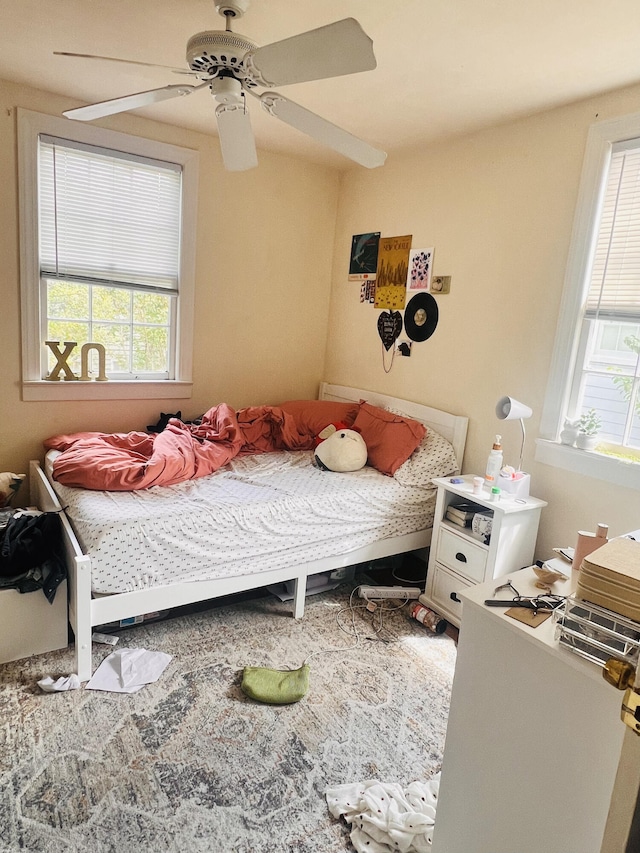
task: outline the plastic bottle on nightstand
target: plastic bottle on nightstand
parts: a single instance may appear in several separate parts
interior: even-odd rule
[[[501,435],[496,435],[494,443],[489,455],[487,462],[485,477],[485,482],[490,489],[498,484],[498,477],[503,464],[503,455],[501,443]]]

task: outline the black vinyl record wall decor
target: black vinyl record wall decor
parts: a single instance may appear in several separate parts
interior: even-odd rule
[[[405,308],[404,325],[407,336],[412,340],[418,342],[425,341],[432,335],[436,328],[439,316],[437,302],[430,293],[420,293],[412,297]]]

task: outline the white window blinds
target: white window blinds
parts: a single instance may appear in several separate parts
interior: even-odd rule
[[[178,291],[181,205],[181,166],[99,149],[47,136],[39,136],[39,230],[41,275],[51,278],[120,284],[145,289]]]
[[[640,321],[640,148],[621,147],[614,146],[599,227],[586,308],[586,317],[629,321]]]

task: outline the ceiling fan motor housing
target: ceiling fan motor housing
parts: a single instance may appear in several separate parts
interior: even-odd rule
[[[228,31],[203,31],[192,36],[187,43],[186,56],[187,63],[192,70],[201,74],[214,77],[223,69],[238,73],[238,78],[244,78],[242,67],[242,60],[247,53],[256,49],[257,45],[242,35]]]

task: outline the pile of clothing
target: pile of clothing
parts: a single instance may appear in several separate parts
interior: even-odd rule
[[[63,555],[61,521],[58,513],[33,510],[19,511],[3,510],[0,519],[0,589],[15,589],[22,593],[42,590],[49,602],[53,603],[58,586],[67,576],[65,560]]]
[[[326,799],[329,810],[334,817],[341,817],[352,826],[350,838],[355,850],[359,853],[430,853],[440,778],[439,772],[428,782],[413,782],[405,788],[396,783],[385,783],[373,780],[337,786],[326,791]]]

